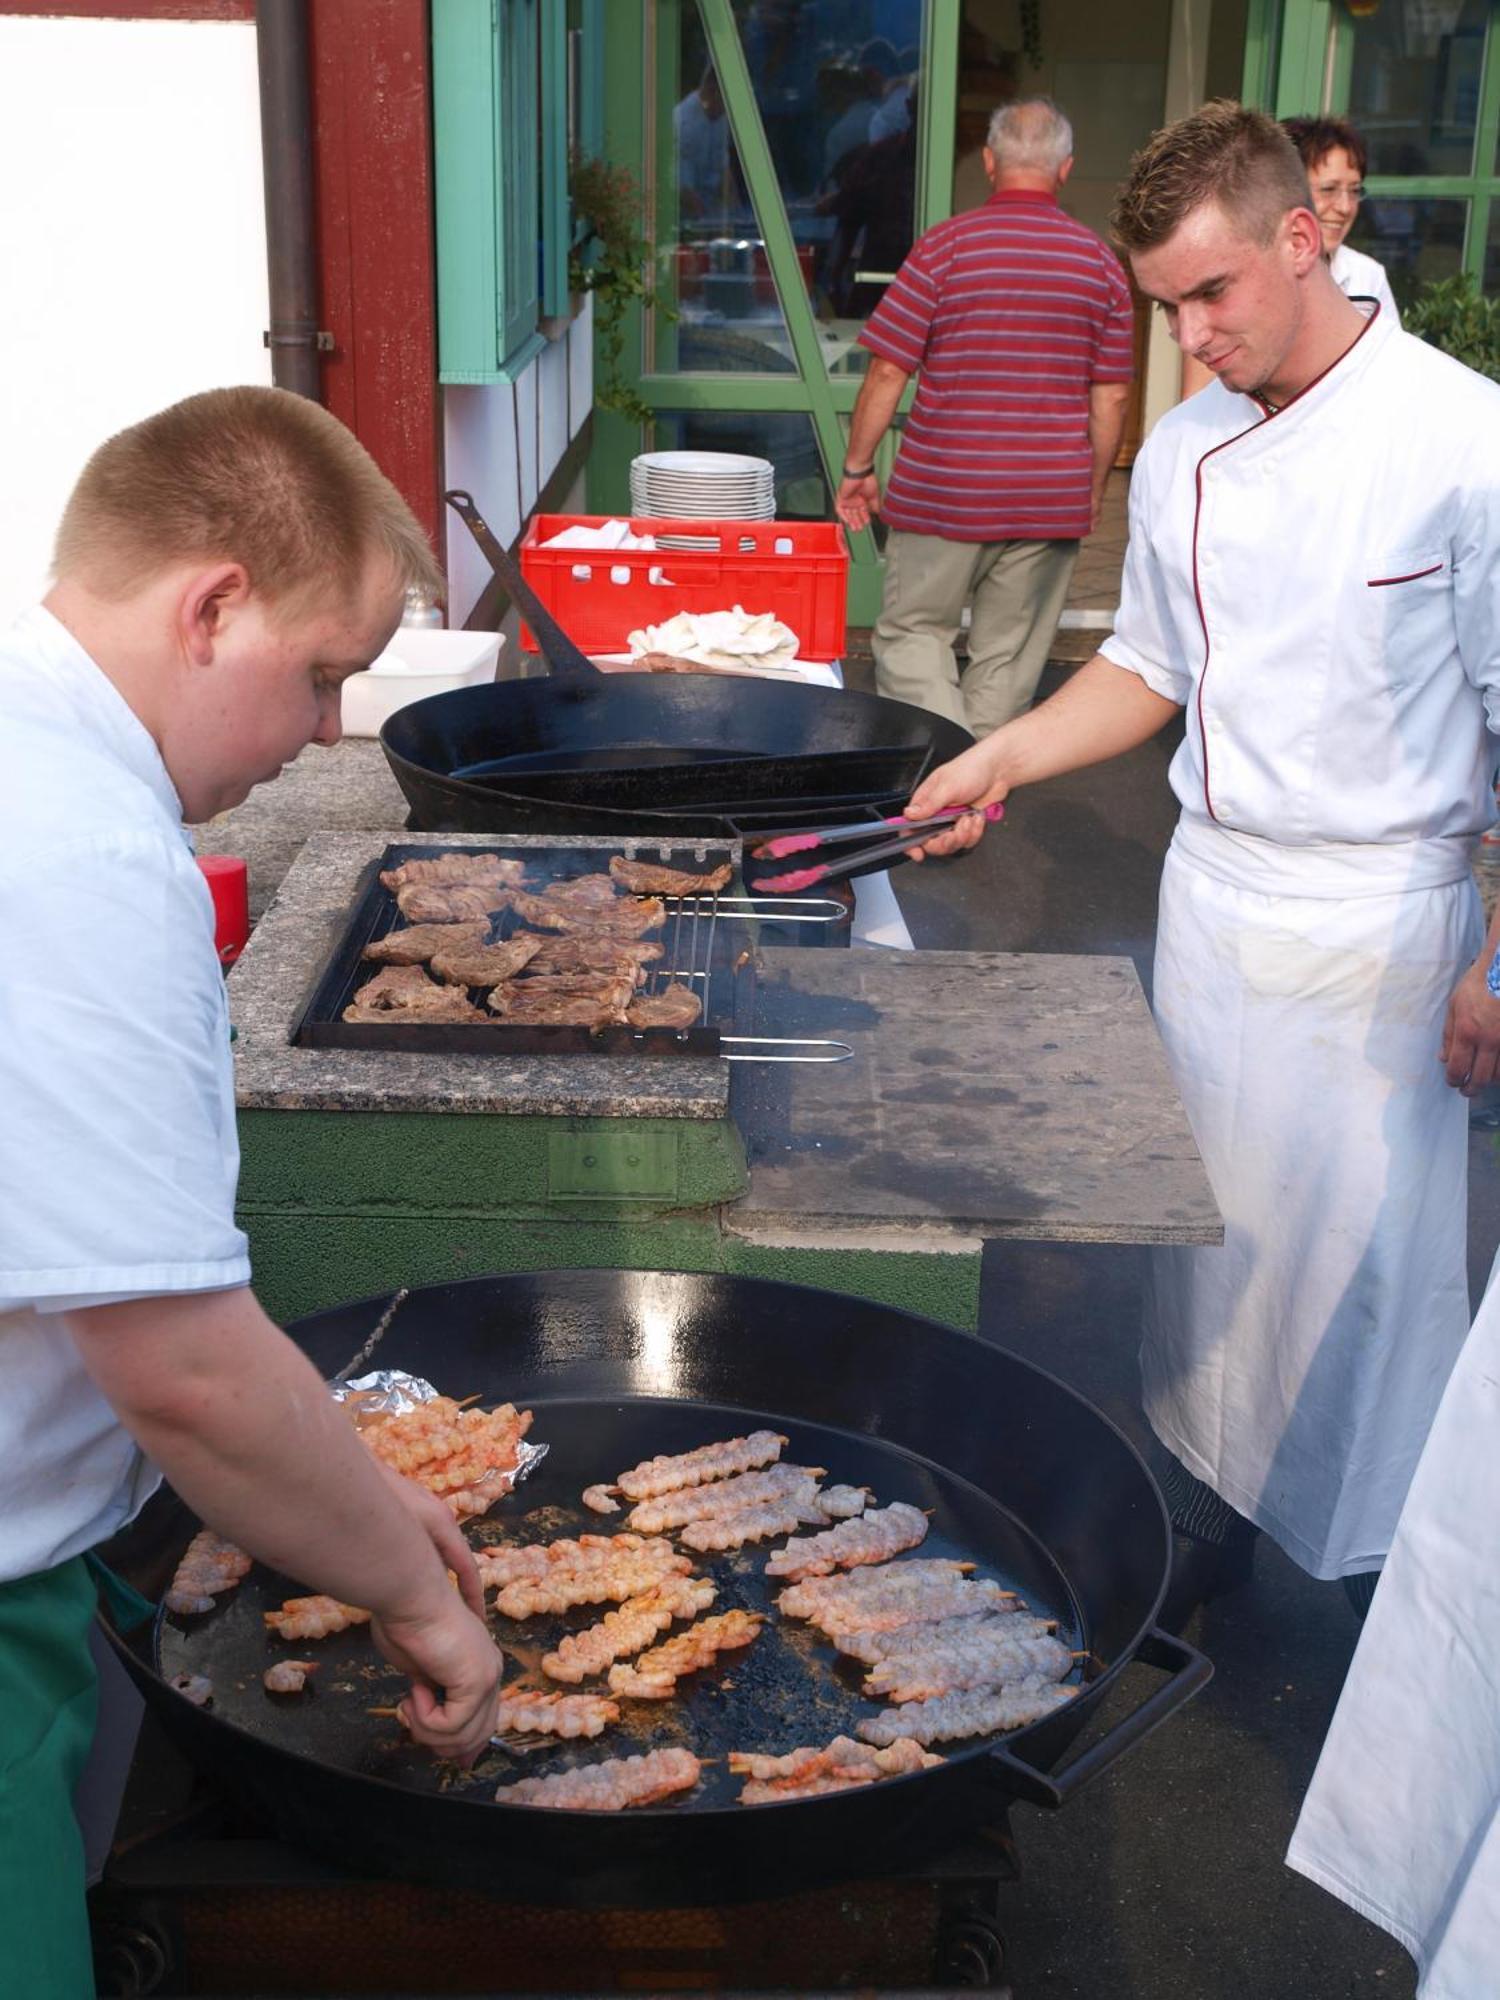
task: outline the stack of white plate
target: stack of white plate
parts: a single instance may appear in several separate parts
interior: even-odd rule
[[[678,450],[644,453],[632,460],[630,482],[632,515],[658,518],[771,520],[775,514],[774,469],[769,461],[756,457],[724,452]],[[657,541],[664,547],[712,549],[719,545],[712,538],[658,534]]]

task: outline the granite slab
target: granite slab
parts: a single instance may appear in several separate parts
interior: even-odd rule
[[[767,948],[760,955],[756,1026],[762,1033],[839,1038],[855,1047],[854,1060],[829,1067],[737,1067],[731,1105],[751,1164],[749,1192],[723,1212],[727,1231],[759,1244],[963,1249],[989,1238],[1210,1245],[1223,1241],[1222,1221],[1133,964],[1126,957],[852,950],[824,954]]]
[[[495,1054],[424,1054],[294,1047],[289,1036],[345,926],[362,873],[392,842],[431,847],[494,846],[496,836],[413,834],[394,827],[385,831],[319,832],[309,835],[265,910],[227,984],[235,1031],[237,1105],[244,1110],[426,1111],[544,1116],[723,1118],[728,1109],[729,1065],[715,1057],[686,1054],[642,1057],[585,1054],[556,1057]],[[657,842],[569,836],[568,847],[650,853]],[[557,847],[556,839],[507,835],[506,848]]]

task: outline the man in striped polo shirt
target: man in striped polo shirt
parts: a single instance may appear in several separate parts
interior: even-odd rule
[[[879,692],[938,712],[984,736],[1029,706],[1061,615],[1081,538],[1093,528],[1122,432],[1133,360],[1131,298],[1119,261],[1097,236],[1061,212],[1056,195],[1072,167],[1072,127],[1050,100],[1035,97],[1000,108],[991,120],[983,161],[994,191],[982,207],[937,224],[917,241],[860,338],[873,356],[855,408],[835,510],[852,529],[882,511],[888,527],[884,600],[874,637]],[[874,455],[913,373],[919,384],[884,502],[873,469]],[[969,659],[961,681],[954,646],[966,604],[970,608]]]

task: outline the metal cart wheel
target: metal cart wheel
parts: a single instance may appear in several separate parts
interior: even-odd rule
[[[939,1931],[937,1945],[937,1977],[940,1984],[965,1989],[983,1989],[997,1992],[997,2000],[1004,2000],[1010,1990],[998,1991],[1008,1955],[1004,1935],[991,1920],[972,1913],[949,1919]]]
[[[91,1927],[95,1976],[100,2000],[142,2000],[161,1991],[174,1965],[174,1953],[165,1933],[151,1916],[135,1912],[95,1919]]]

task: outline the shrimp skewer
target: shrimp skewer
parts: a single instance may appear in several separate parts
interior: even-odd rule
[[[856,1725],[861,1740],[886,1747],[906,1736],[921,1744],[986,1735],[1018,1729],[1038,1720],[1075,1698],[1079,1688],[1030,1679],[1015,1682],[1003,1689],[961,1693],[890,1707]]]
[[[236,1587],[252,1565],[250,1555],[205,1527],[192,1538],[178,1566],[164,1600],[167,1610],[178,1615],[200,1615],[212,1609],[217,1596]]]
[[[665,1551],[669,1548],[665,1542],[648,1544],[641,1536],[631,1534],[607,1535],[585,1534],[552,1542],[475,1549],[475,1558],[484,1587],[501,1588],[516,1581],[535,1579],[608,1561],[614,1557],[640,1551],[648,1546]]]
[[[1055,1633],[1058,1621],[1019,1609],[982,1612],[978,1617],[956,1616],[929,1622],[913,1622],[890,1629],[841,1631],[832,1640],[839,1652],[872,1666],[891,1657],[904,1657],[920,1650],[932,1650],[968,1632],[1001,1638],[1024,1639]]]
[[[795,1581],[857,1566],[881,1564],[905,1550],[917,1546],[928,1534],[928,1518],[921,1510],[899,1501],[885,1508],[846,1521],[815,1536],[795,1538],[768,1560],[766,1575],[788,1577]]]
[[[781,1757],[731,1752],[728,1759],[731,1771],[748,1779],[740,1794],[740,1803],[748,1805],[815,1796],[842,1790],[938,1765],[944,1760],[908,1738],[898,1738],[887,1748],[872,1748],[846,1736],[839,1736],[824,1749],[800,1748]]]
[[[735,1475],[707,1485],[677,1489],[635,1505],[626,1519],[629,1527],[651,1535],[673,1530],[696,1520],[739,1512],[752,1506],[793,1496],[812,1498],[817,1492],[822,1469],[777,1463],[763,1469]]]
[[[323,1638],[370,1621],[371,1612],[344,1604],[325,1594],[288,1599],[278,1610],[263,1613],[263,1620],[267,1628],[286,1640]]]
[[[611,1759],[544,1777],[525,1779],[497,1790],[496,1801],[503,1804],[524,1804],[571,1810],[611,1811],[650,1804],[697,1784],[701,1770],[700,1761],[687,1750],[673,1747],[623,1759]]]
[[[630,1500],[646,1500],[679,1488],[692,1487],[765,1466],[777,1460],[789,1440],[781,1435],[763,1430],[741,1437],[706,1445],[684,1454],[657,1456],[620,1475],[615,1484]]]
[[[977,1643],[958,1641],[932,1649],[894,1655],[874,1665],[866,1677],[865,1692],[899,1704],[973,1690],[994,1689],[1024,1681],[1061,1682],[1076,1664],[1073,1652],[1053,1637],[985,1639]]]
[[[591,1563],[541,1578],[520,1578],[501,1588],[494,1605],[500,1615],[520,1621],[543,1613],[560,1613],[575,1606],[608,1602],[619,1604],[646,1591],[667,1577],[686,1575],[691,1569],[691,1560],[662,1543],[663,1555],[648,1547],[601,1562]]]
[[[496,1722],[497,1736],[512,1733],[540,1733],[566,1739],[596,1737],[606,1727],[619,1719],[620,1711],[617,1703],[605,1697],[594,1695],[566,1695],[554,1692],[542,1693],[511,1692],[500,1696]]]
[[[617,1664],[609,1670],[610,1691],[638,1699],[668,1699],[675,1691],[676,1679],[711,1664],[721,1651],[741,1648],[754,1642],[766,1616],[737,1609],[699,1621],[663,1645],[641,1655],[633,1664]]]
[[[577,1683],[591,1675],[601,1673],[616,1660],[640,1651],[676,1618],[691,1618],[714,1602],[717,1590],[711,1580],[673,1577],[665,1578],[643,1594],[627,1599],[622,1606],[582,1632],[565,1636],[556,1650],[543,1656],[542,1671],[554,1680]]]
[[[824,1519],[811,1498],[805,1501],[789,1497],[783,1500],[771,1500],[735,1513],[709,1515],[689,1522],[678,1532],[684,1545],[697,1551],[721,1551],[740,1547],[747,1542],[756,1542],[791,1534],[800,1525]]]

